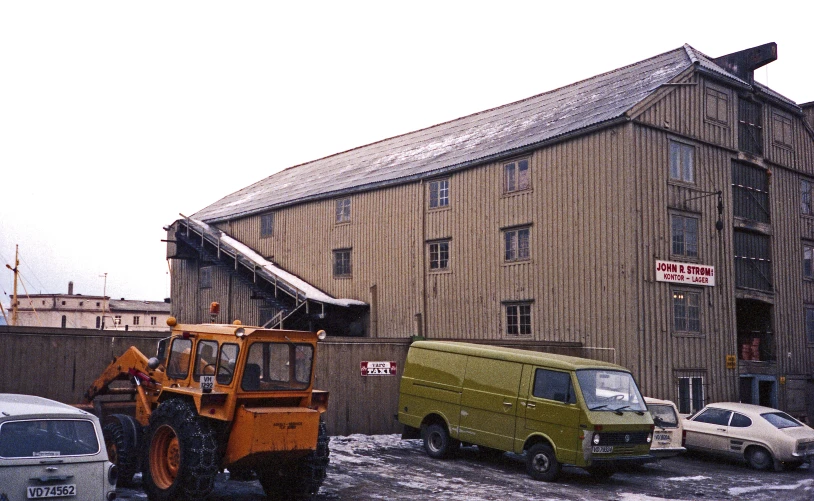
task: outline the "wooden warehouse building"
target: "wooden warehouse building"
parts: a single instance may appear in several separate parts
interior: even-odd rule
[[[213,300],[222,304],[218,320],[301,329],[326,329],[330,337],[364,338],[369,346],[418,336],[550,349],[614,361],[631,369],[645,394],[675,400],[686,413],[708,402],[733,400],[771,405],[814,419],[814,121],[811,103],[801,106],[754,80],[754,70],[777,59],[776,44],[768,44],[712,59],[688,45],[544,94],[282,170],[168,226],[168,256],[172,261],[172,309],[182,322],[209,322],[208,306]]]

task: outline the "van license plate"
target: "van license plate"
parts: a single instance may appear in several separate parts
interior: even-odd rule
[[[655,436],[655,440],[658,441],[670,441],[671,439],[671,435],[669,434],[656,434]]]
[[[613,451],[613,446],[593,446],[592,448],[592,452],[595,453],[612,453]]]
[[[76,484],[67,484],[63,485],[55,485],[47,486],[27,487],[27,499],[38,499],[75,496],[77,495]]]

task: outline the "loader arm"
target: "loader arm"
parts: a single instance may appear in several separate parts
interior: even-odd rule
[[[85,393],[81,404],[89,404],[98,396],[107,394],[110,390],[110,383],[119,380],[132,380],[135,384],[136,392],[138,396],[136,408],[136,419],[144,425],[151,414],[151,406],[145,390],[145,385],[150,389],[156,389],[161,387],[161,383],[151,376],[156,373],[148,367],[148,358],[135,347],[131,347],[119,357],[114,359],[102,373],[91,385]]]

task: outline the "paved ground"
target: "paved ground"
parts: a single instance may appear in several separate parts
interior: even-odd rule
[[[430,460],[422,451],[420,441],[402,440],[396,435],[370,436],[355,435],[348,437],[331,437],[331,463],[326,480],[317,499],[322,501],[370,499],[423,501],[431,500],[503,501],[536,500],[601,501],[714,500],[765,501],[811,501],[814,497],[814,469],[809,464],[790,472],[762,472],[751,470],[744,464],[728,462],[695,456],[679,457],[618,473],[608,480],[596,480],[580,469],[565,468],[560,479],[553,483],[535,482],[526,476],[522,457],[506,454],[499,458],[486,458],[474,448],[464,448],[456,458],[444,461]],[[211,501],[252,501],[265,499],[259,482],[228,481],[228,473],[223,473],[219,479]],[[142,500],[147,498],[140,489],[121,489],[119,499]]]

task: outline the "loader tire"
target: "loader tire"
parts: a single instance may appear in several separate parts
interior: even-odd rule
[[[132,416],[117,414],[110,416],[110,421],[103,427],[103,436],[106,444],[109,460],[115,464],[118,470],[117,487],[125,487],[131,485],[133,477],[138,470],[138,446],[139,426]]]
[[[304,501],[313,499],[324,481],[329,460],[329,439],[325,423],[320,421],[318,438],[316,450],[292,464],[282,467],[271,467],[258,470],[258,476],[261,484],[268,498],[275,501],[292,500]]]
[[[193,404],[184,400],[176,398],[161,403],[156,410],[152,412],[145,446],[146,452],[142,469],[143,487],[151,501],[200,500],[211,494],[219,467],[217,435],[209,420],[198,415]]]

